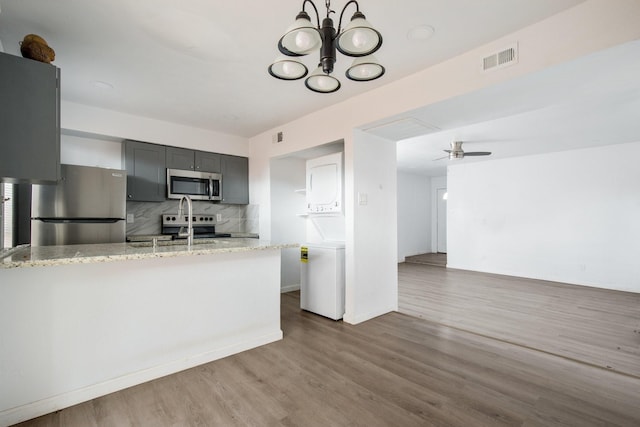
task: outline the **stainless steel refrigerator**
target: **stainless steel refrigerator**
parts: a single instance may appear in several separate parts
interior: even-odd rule
[[[126,171],[120,170],[62,164],[61,169],[61,180],[55,185],[33,185],[32,195],[31,238],[31,246],[65,245],[74,244],[125,242],[126,230]]]

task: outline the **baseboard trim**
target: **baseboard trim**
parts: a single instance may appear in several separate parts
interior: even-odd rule
[[[397,304],[394,306],[390,306],[386,308],[381,309],[378,311],[373,311],[357,315],[351,314],[353,313],[345,312],[343,319],[344,322],[350,324],[355,325],[385,314],[392,312],[397,311]]]
[[[286,286],[281,288],[281,293],[285,293],[295,291],[300,290],[300,285],[298,284],[294,284],[296,285],[292,285]]]
[[[37,417],[133,386],[188,369],[279,340],[283,338],[282,329],[277,331],[259,336],[253,337],[199,354],[186,357],[119,377],[93,385],[24,405],[8,409],[0,412],[0,426],[7,426]]]

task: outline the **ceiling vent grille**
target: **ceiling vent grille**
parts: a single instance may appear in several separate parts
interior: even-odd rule
[[[513,45],[484,57],[482,60],[482,71],[486,72],[506,67],[512,65],[516,64],[518,61],[518,46],[516,42]]]
[[[283,142],[284,139],[283,132],[281,131],[272,135],[272,143],[276,144],[279,143]]]

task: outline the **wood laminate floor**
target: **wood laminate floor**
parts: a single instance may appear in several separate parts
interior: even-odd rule
[[[447,253],[425,253],[423,254],[415,255],[406,257],[405,260],[406,263],[412,263],[423,264],[442,267],[446,267],[447,263]]]
[[[590,364],[640,378],[640,294],[607,290],[545,281],[404,263],[399,265],[399,311],[414,316],[445,325]]]
[[[25,426],[298,426],[520,426],[640,426],[640,379],[463,331],[401,313],[391,313],[355,326],[334,321],[299,310],[299,293],[282,294],[282,316],[283,340],[118,392],[21,424]]]

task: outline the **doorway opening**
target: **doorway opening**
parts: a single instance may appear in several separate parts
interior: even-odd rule
[[[436,239],[437,245],[436,252],[438,253],[447,254],[447,202],[448,194],[446,188],[438,188],[436,192],[436,232],[437,236]]]

